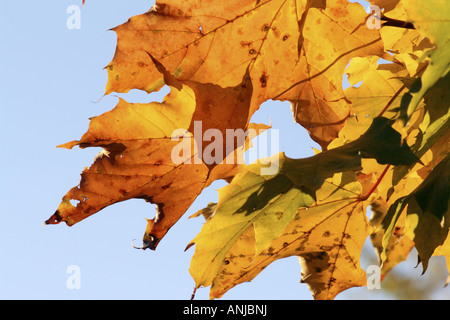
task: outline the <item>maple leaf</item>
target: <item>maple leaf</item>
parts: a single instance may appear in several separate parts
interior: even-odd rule
[[[431,255],[444,255],[449,266],[448,207],[449,192],[448,161],[450,129],[449,108],[449,6],[441,0],[424,3],[417,0],[371,0],[383,9],[381,30],[365,28],[366,14],[361,5],[345,1],[305,0],[185,1],[161,0],[146,12],[113,29],[117,35],[117,48],[113,59],[106,68],[108,75],[106,94],[137,89],[153,92],[167,84],[171,90],[162,103],[128,103],[122,98],[113,110],[91,119],[88,131],[79,140],[60,145],[66,148],[103,147],[91,166],[82,172],[80,184],[69,191],[47,224],[63,222],[72,225],[117,202],[139,197],[157,205],[156,216],[148,221],[141,249],[153,249],[205,188],[219,178],[230,183],[219,191],[219,200],[193,216],[203,215],[207,221],[199,234],[188,246],[196,245],[190,271],[198,287],[211,285],[210,298],[217,298],[239,283],[251,280],[273,261],[290,256],[299,257],[303,282],[307,284],[316,299],[332,299],[343,290],[365,284],[365,274],[358,264],[361,248],[369,233],[380,259],[383,277],[416,246],[425,271]],[[291,159],[281,153],[245,166],[235,160],[250,146],[252,134],[230,147],[218,141],[230,131],[266,130],[270,126],[251,123],[251,117],[262,103],[270,99],[290,102],[294,118],[322,148],[313,158]],[[214,144],[203,144],[196,134],[204,137],[213,130]],[[181,149],[173,134],[181,129],[184,143]],[[352,87],[342,90],[342,78],[345,71]],[[268,160],[279,171],[264,175]],[[373,217],[368,221],[365,214],[368,204],[373,208]],[[175,156],[189,154],[180,162],[173,160]],[[392,64],[380,64],[379,58],[390,60]]]
[[[180,3],[172,1],[158,2],[147,13],[133,17],[128,22],[113,29],[118,37],[116,52],[112,61],[106,68],[108,72],[107,94],[114,92],[127,92],[132,89],[141,89],[149,92],[157,90],[166,84],[178,88],[182,85],[194,91],[195,105],[188,128],[191,132],[196,121],[202,121],[202,133],[211,128],[217,129],[224,133],[228,129],[248,129],[250,118],[262,102],[268,99],[291,100],[295,105],[295,118],[310,131],[313,138],[325,147],[336,135],[349,113],[348,105],[342,94],[341,75],[344,67],[352,56],[383,53],[383,47],[377,30],[369,30],[358,25],[358,17],[363,20],[364,12],[360,6],[343,1],[326,5],[322,1],[303,3],[284,1],[237,1],[224,3],[216,0],[205,2]],[[165,173],[165,189],[155,189],[139,192],[132,187],[111,189],[109,195],[103,199],[85,196],[86,177],[96,170],[96,165],[83,173],[80,186],[73,189],[66,195],[57,211],[47,222],[52,223],[66,222],[71,225],[113,203],[135,197],[141,197],[158,205],[157,216],[149,222],[143,241],[152,248],[185,211],[202,188],[192,186],[189,199],[177,206],[169,198],[179,191]],[[95,143],[83,140],[65,146],[102,146],[112,155],[112,167],[121,165],[117,159],[130,151],[130,147],[122,141],[117,141],[118,145],[110,145],[110,133],[105,131],[97,134]],[[214,171],[208,164],[206,169],[184,168],[182,176],[196,176],[195,182],[203,181],[204,188],[215,179],[232,176],[229,170],[221,166]],[[315,43],[317,38],[328,37],[332,32],[334,37],[327,48],[319,48]],[[149,163],[163,163],[173,167],[168,159],[154,159],[150,156]],[[278,73],[279,68],[286,68],[290,64],[295,66],[291,73]],[[111,182],[100,178],[96,188],[104,188]],[[170,143],[161,148],[168,157]],[[69,200],[80,201],[74,210]],[[105,162],[106,157],[100,157],[96,163]],[[317,28],[310,28],[309,24],[315,22]],[[126,124],[132,127],[136,118]],[[114,181],[115,185],[123,185],[122,181]],[[226,40],[228,44],[225,49],[222,45]],[[133,141],[131,135],[126,141]],[[140,149],[134,144],[133,150]],[[147,140],[156,138],[150,135]],[[259,33],[254,32],[256,25]]]
[[[388,212],[389,206],[385,199],[380,197],[371,203],[370,207],[372,212],[372,216],[369,221],[370,225],[377,229],[370,236],[371,242],[376,252],[378,260],[381,266],[380,275],[381,282],[387,274],[399,263],[406,260],[411,251],[414,247],[414,242],[404,235],[404,217],[400,217],[395,225],[395,228],[388,239],[385,243],[383,248],[383,237],[385,236],[386,232],[383,227],[382,222]]]
[[[298,256],[300,261],[302,278],[301,282],[309,285],[315,299],[332,299],[340,292],[351,287],[366,285],[365,272],[359,267],[359,255],[365,239],[373,230],[367,223],[362,204],[356,199],[360,189],[357,182],[353,181],[339,173],[326,181],[325,185],[333,186],[337,182],[341,187],[335,196],[340,198],[327,199],[329,194],[322,195],[322,190],[317,191],[321,201],[307,209],[303,208],[298,211],[279,237],[274,240],[265,250],[255,255],[255,233],[253,227],[248,228],[233,245],[225,257],[212,283],[210,298],[218,298],[234,286],[245,281],[250,281],[271,263],[279,259],[291,256]],[[347,183],[341,183],[344,177]]]
[[[82,173],[80,184],[69,191],[64,197],[58,209],[45,223],[50,224],[65,222],[70,226],[112,204],[134,198],[139,198],[158,205],[155,218],[149,220],[143,240],[144,244],[143,249],[148,248],[155,249],[158,243],[174,223],[181,217],[204,188],[217,179],[226,179],[232,176],[238,162],[208,165],[203,162],[174,163],[172,153],[178,142],[172,139],[173,132],[185,127],[193,133],[195,120],[202,121],[203,126],[201,136],[208,127],[215,127],[224,132],[234,125],[246,127],[247,116],[241,117],[240,102],[245,103],[245,92],[240,88],[223,88],[206,84],[191,84],[193,89],[183,86],[166,73],[166,83],[174,85],[163,103],[133,104],[121,99],[115,109],[100,116],[92,118],[88,132],[78,141],[73,141],[60,147],[71,148],[77,145],[81,147],[101,147],[105,149],[97,157],[93,165]],[[204,109],[212,108],[209,96],[221,99],[220,112],[214,115]],[[234,115],[233,120],[222,124],[219,119],[227,114]],[[199,150],[192,146],[191,151],[192,158],[198,157]],[[267,129],[265,125],[251,125],[252,128]],[[79,202],[74,206],[71,200]],[[201,92],[201,96],[197,97],[196,92]]]
[[[424,57],[429,59],[430,63],[421,77],[416,80],[414,85],[404,97],[401,105],[402,111],[402,118],[404,122],[407,122],[421,100],[429,89],[435,85],[438,80],[446,75],[450,69],[450,38],[447,31],[450,27],[450,7],[442,1],[436,0],[425,2],[414,0],[407,0],[404,5],[408,16],[408,19],[414,23],[421,35],[427,37],[435,46],[435,48],[427,51]],[[442,10],[432,10],[438,7]]]
[[[97,146],[103,147],[105,151],[97,156],[93,165],[82,173],[80,185],[71,189],[64,197],[58,209],[52,217],[46,221],[50,224],[64,221],[70,226],[97,212],[107,206],[117,202],[140,197],[152,202],[164,204],[164,209],[160,206],[160,210],[171,210],[175,205],[187,208],[195,195],[183,191],[184,198],[168,204],[152,196],[160,193],[170,197],[173,191],[180,191],[189,186],[191,190],[200,190],[206,182],[208,169],[204,165],[176,166],[171,160],[171,150],[177,144],[170,139],[172,132],[179,128],[188,127],[195,107],[192,98],[192,91],[188,89],[179,90],[172,90],[163,104],[156,103],[146,104],[131,104],[121,99],[115,109],[98,117],[92,118],[88,132],[79,140],[61,146],[71,148],[76,145],[83,147]],[[174,176],[186,176],[187,180],[179,180],[174,184]],[[76,206],[72,206],[71,199],[79,202]]]
[[[352,113],[339,133],[339,139],[335,139],[330,146],[336,146],[348,141],[353,141],[369,128],[374,118],[383,113],[388,114],[392,114],[392,109],[399,105],[403,92],[407,90],[408,74],[403,66],[396,64],[378,64],[379,57],[375,56],[361,58],[353,58],[345,71],[351,86],[345,90],[345,94],[348,100],[351,101]],[[355,84],[362,82],[359,87],[353,87]]]
[[[377,227],[377,231],[372,236],[372,242],[378,254],[383,278],[394,266],[406,258],[415,244],[409,237],[405,236],[406,215],[398,213],[397,219],[394,224],[389,217],[382,223],[390,207],[400,198],[413,192],[437,163],[448,153],[448,130],[449,126],[448,117],[448,75],[438,81],[433,87],[429,89],[420,105],[422,111],[414,113],[410,119],[410,125],[405,128],[397,127],[406,136],[417,157],[421,158],[421,165],[412,166],[399,166],[387,172],[385,178],[377,187],[377,191],[374,195],[378,199],[372,204],[374,215],[371,220],[371,224]],[[368,126],[371,118],[380,113],[397,114],[403,93],[407,92],[413,81],[420,63],[414,62],[416,66],[413,70],[407,69],[413,64],[389,64],[377,65],[378,56],[367,58],[354,58],[346,70],[350,84],[362,81],[361,85],[357,88],[351,87],[346,90],[346,95],[352,102],[353,117],[349,118],[344,127],[339,134],[340,138],[332,142],[331,146],[340,145],[345,141],[354,139],[358,133]],[[420,47],[425,51],[429,45],[418,34],[417,30],[408,30],[406,38],[399,38],[397,31],[389,36],[389,47],[395,47],[395,59],[401,54]],[[367,191],[371,187],[384,170],[382,166],[366,163],[360,175],[360,182],[364,176]],[[432,251],[434,246],[430,243],[424,247]],[[386,231],[386,220],[391,222],[390,229]],[[388,35],[383,28],[382,35],[385,39]],[[419,61],[419,54],[414,60]],[[400,39],[405,43],[400,45]]]
[[[133,17],[128,22],[113,29],[118,34],[118,43],[115,56],[107,68],[109,77],[106,92],[127,92],[134,88],[151,91],[163,85],[162,77],[149,60],[146,51],[150,54],[181,82],[188,81],[217,84],[223,87],[235,86],[239,84],[247,70],[254,90],[251,103],[248,107],[250,115],[259,108],[260,104],[269,99],[288,100],[293,103],[294,118],[309,131],[313,139],[325,147],[337,134],[350,111],[342,89],[342,74],[351,57],[373,54],[383,55],[383,47],[378,30],[370,30],[360,25],[366,16],[361,6],[343,0],[330,2],[325,5],[325,1],[310,1],[304,2],[279,0],[257,1],[226,1],[210,0],[184,3],[177,1],[157,1],[155,6],[147,13]]]
[[[449,155],[443,160],[442,160],[425,180],[410,194],[397,200],[390,208],[383,223],[387,225],[387,231],[383,240],[385,244],[390,231],[395,225],[399,216],[407,206],[408,208],[406,219],[405,233],[415,244],[425,271],[427,268],[429,259],[437,247],[443,244],[448,234],[449,228],[450,188],[450,166]],[[385,259],[385,251],[381,256]]]
[[[439,222],[445,220],[444,216],[448,206],[449,193],[446,178],[448,169],[446,163],[450,148],[449,139],[449,112],[448,105],[449,97],[448,88],[450,81],[450,74],[435,82],[437,83],[426,91],[424,99],[424,111],[425,115],[422,121],[418,126],[418,131],[416,143],[412,147],[416,155],[421,158],[429,169],[429,174],[424,175],[425,180],[420,184],[408,182],[409,189],[415,186],[414,190],[401,193],[407,196],[395,196],[390,199],[390,207],[382,222],[383,229],[385,229],[380,248],[380,258],[383,264],[389,264],[389,255],[392,250],[399,251],[391,241],[395,229],[400,227],[398,221],[403,214],[402,233],[406,238],[403,242],[413,241],[414,245],[418,251],[420,260],[423,265],[424,273],[427,268],[429,259],[437,247],[442,246],[447,237],[448,226]],[[396,171],[392,180],[395,184],[408,173],[408,167],[400,167]],[[432,207],[428,206],[430,202],[434,203]],[[439,176],[438,182],[436,182],[436,176]]]
[[[212,284],[233,245],[247,229],[252,228],[254,234],[253,245],[254,255],[258,256],[274,241],[279,241],[281,235],[294,218],[298,208],[311,208],[318,198],[316,194],[326,180],[339,172],[356,171],[361,168],[361,158],[375,158],[379,163],[404,164],[412,164],[418,160],[405,144],[401,142],[400,134],[391,128],[386,118],[376,118],[366,133],[356,140],[343,146],[323,152],[307,159],[291,159],[279,154],[280,173],[270,176],[260,176],[261,163],[242,167],[229,185],[219,191],[219,202],[211,219],[206,223],[201,232],[192,242],[196,244],[196,250],[191,263],[191,273],[198,286],[208,286]],[[351,204],[357,205],[365,199],[357,192],[353,192],[350,202],[341,199],[338,192],[342,186],[340,182],[328,191],[327,198],[332,208],[341,204],[331,200],[337,191],[337,201],[344,201],[343,208]],[[339,273],[346,274],[341,269],[333,270],[326,282],[330,285],[330,278],[337,279]],[[314,266],[317,261],[310,256],[304,263]],[[329,210],[317,205],[322,210],[314,215],[330,214]],[[319,237],[317,241],[323,244],[325,240]],[[327,298],[334,297],[335,294],[325,294]],[[317,280],[321,286],[325,280]],[[332,214],[342,215],[339,210]],[[319,284],[311,284],[314,288]]]

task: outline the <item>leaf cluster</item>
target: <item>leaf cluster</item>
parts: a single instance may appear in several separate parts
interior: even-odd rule
[[[118,40],[114,58],[107,67],[108,81],[105,94],[136,89],[153,92],[167,85],[171,90],[162,103],[137,104],[121,99],[114,109],[90,120],[89,130],[79,140],[66,143],[60,147],[101,147],[102,151],[91,166],[82,172],[80,184],[69,191],[46,224],[65,222],[70,226],[117,202],[138,198],[156,204],[155,218],[149,219],[143,238],[143,248],[155,249],[168,231],[189,208],[198,195],[215,180],[224,179],[229,184],[219,191],[219,199],[194,216],[204,216],[206,221],[201,231],[187,247],[196,246],[189,271],[198,287],[211,285],[210,298],[218,298],[233,287],[245,281],[250,281],[274,260],[297,255],[301,268],[301,281],[308,285],[315,299],[332,299],[347,288],[366,285],[366,276],[360,265],[361,248],[369,235],[378,256],[383,277],[416,247],[424,272],[432,255],[444,255],[450,268],[449,218],[450,174],[449,146],[450,84],[450,4],[443,0],[374,0],[370,2],[382,8],[381,28],[367,28],[368,17],[361,5],[343,0],[276,0],[186,1],[160,0],[148,11],[115,28]],[[235,161],[212,163],[197,161],[209,148],[195,140],[196,123],[201,123],[201,136],[211,128],[224,135],[231,130],[269,129],[268,125],[251,123],[252,116],[262,103],[270,99],[290,102],[294,118],[322,148],[314,157],[293,160],[281,153],[248,165]],[[185,129],[192,162],[175,163],[171,153],[177,145],[171,135],[177,129]],[[226,158],[237,160],[239,150],[250,148],[252,136],[233,148],[218,148]],[[272,162],[279,163],[277,173],[262,175],[262,169]],[[345,90],[341,82],[345,74],[351,86]],[[372,218],[365,215],[368,207],[372,209]]]

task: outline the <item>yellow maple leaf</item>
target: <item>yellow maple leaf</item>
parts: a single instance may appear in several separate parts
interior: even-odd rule
[[[255,252],[255,227],[250,227],[242,233],[219,263],[219,270],[206,277],[197,273],[199,265],[207,266],[216,262],[210,260],[208,252],[196,251],[192,261],[190,271],[198,285],[211,285],[210,298],[219,298],[227,291],[242,282],[250,281],[275,260],[291,256],[299,256],[302,272],[302,282],[307,283],[315,299],[333,299],[338,293],[351,287],[366,285],[365,272],[359,267],[359,257],[362,246],[366,238],[373,230],[367,223],[363,205],[358,199],[361,188],[358,182],[346,174],[338,174],[326,180],[323,186],[317,193],[318,200],[316,204],[308,208],[300,208],[279,237],[271,242],[267,248],[260,252]],[[340,189],[336,193],[336,185],[340,185]],[[215,246],[211,244],[209,248]]]

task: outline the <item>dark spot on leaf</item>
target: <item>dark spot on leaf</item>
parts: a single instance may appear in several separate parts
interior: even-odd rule
[[[252,44],[251,40],[250,42],[246,41],[241,41],[240,44],[242,47],[250,47]]]
[[[162,186],[163,191],[164,190],[168,188],[169,188],[172,183],[172,182],[166,185]]]
[[[317,258],[321,260],[325,259],[327,256],[328,255],[324,252],[321,252],[317,254]]]
[[[272,27],[272,30],[275,36],[278,37],[280,36],[280,30],[279,32],[278,28],[274,27]]]
[[[267,78],[265,74],[262,74],[261,78],[260,76],[261,87],[263,87],[263,88],[267,86]]]
[[[325,57],[320,53],[316,56],[316,60],[318,61],[322,61],[325,60]]]

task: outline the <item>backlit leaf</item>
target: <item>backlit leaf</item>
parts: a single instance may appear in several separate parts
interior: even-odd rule
[[[278,162],[280,167],[279,173],[269,176],[261,175],[261,169],[265,166],[260,163],[242,167],[230,184],[219,191],[219,201],[212,217],[205,225],[200,234],[191,242],[196,244],[196,250],[191,265],[190,271],[198,286],[207,286],[211,285],[230,251],[246,230],[251,229],[253,233],[254,256],[258,256],[269,247],[271,242],[279,240],[282,233],[293,220],[298,208],[311,208],[318,200],[317,192],[329,192],[326,197],[333,209],[335,204],[331,199],[337,195],[338,207],[341,200],[339,190],[349,181],[343,180],[331,188],[321,188],[327,179],[340,172],[354,171],[361,167],[361,158],[374,158],[381,163],[410,164],[418,160],[405,144],[401,144],[400,134],[391,128],[386,118],[376,118],[370,128],[359,139],[338,148],[323,152],[307,159],[290,159],[281,154],[273,156],[268,163]],[[349,206],[352,212],[356,207],[363,213],[361,194],[354,191],[350,202],[344,201],[343,210]],[[334,279],[342,270],[333,270]],[[311,256],[308,263],[317,263]],[[328,294],[324,296],[329,298],[338,293]],[[318,284],[310,284],[315,288]]]
[[[190,272],[198,286],[211,286],[210,297],[217,298],[239,283],[251,280],[274,261],[291,256],[299,257],[302,283],[307,283],[315,299],[331,299],[344,290],[367,283],[359,263],[361,249],[369,234],[380,260],[382,278],[415,247],[425,270],[432,255],[443,255],[450,262],[448,234],[450,108],[450,46],[449,41],[450,5],[445,0],[371,0],[370,4],[379,6],[380,25],[375,28],[368,23],[371,18],[360,4],[344,0],[195,0],[189,1],[157,0],[153,8],[112,29],[117,35],[117,46],[113,59],[105,68],[108,75],[105,94],[123,93],[123,97],[111,111],[90,119],[89,130],[78,140],[66,143],[60,147],[102,148],[92,165],[81,173],[80,184],[67,192],[57,210],[46,222],[53,225],[63,221],[71,226],[113,204],[130,199],[142,199],[156,205],[154,217],[148,220],[141,247],[154,249],[169,230],[188,209],[201,192],[215,180],[222,179],[228,183],[219,193],[219,203],[211,203],[191,217],[202,215],[207,220],[201,231],[187,247],[195,246]],[[241,154],[251,146],[252,138],[271,126],[251,123],[252,115],[268,100],[289,101],[296,124],[301,124],[321,147],[311,158],[291,159],[282,152],[247,165],[243,161]],[[155,92],[165,86],[171,89],[162,102],[128,103],[126,93],[134,89]],[[298,147],[304,144],[295,136],[288,136]],[[343,80],[346,75],[350,87],[343,90]],[[365,213],[370,205],[372,217],[369,221]],[[279,112],[272,106],[271,113]]]

